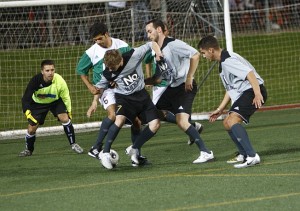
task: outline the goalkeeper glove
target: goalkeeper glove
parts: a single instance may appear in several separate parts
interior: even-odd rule
[[[69,119],[72,119],[72,116],[71,112],[68,112]]]
[[[26,115],[27,120],[35,124],[39,123],[38,122],[32,115],[30,110],[26,110],[25,113],[25,117]]]

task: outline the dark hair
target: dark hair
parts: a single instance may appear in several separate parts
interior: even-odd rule
[[[41,63],[41,69],[43,69],[45,65],[55,65],[54,61],[49,59],[45,59],[47,60],[43,60]]]
[[[166,31],[165,27],[165,23],[161,20],[157,19],[153,19],[149,21],[145,24],[147,25],[151,23],[152,23],[154,28],[157,29],[158,27],[162,27],[161,28],[164,33]]]
[[[102,34],[100,35],[105,35],[108,31],[108,30],[107,26],[103,23],[99,22],[94,23],[91,27],[90,26],[89,33],[91,37],[92,38],[97,37],[95,36]]]
[[[203,49],[207,49],[212,48],[216,49],[220,48],[218,41],[214,36],[208,35],[210,36],[207,36],[201,39],[198,44],[198,49],[202,48]]]

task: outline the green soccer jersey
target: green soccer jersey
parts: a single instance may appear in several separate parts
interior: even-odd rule
[[[105,56],[106,51],[113,49],[119,49],[121,53],[128,52],[131,48],[127,43],[119,39],[111,38],[112,40],[112,46],[108,48],[104,48],[99,45],[96,43],[89,48],[85,52],[80,59],[77,66],[76,71],[78,75],[88,75],[89,72],[92,68],[93,74],[92,83],[95,84],[101,80],[101,77],[103,72],[105,68],[105,66],[103,62],[104,54]]]

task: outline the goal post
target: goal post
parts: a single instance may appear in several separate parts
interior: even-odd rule
[[[21,106],[21,99],[25,88],[31,77],[40,71],[40,60],[51,58],[56,62],[56,71],[64,77],[70,89],[72,104],[73,122],[76,128],[99,127],[101,120],[106,116],[106,112],[99,106],[96,113],[90,118],[86,118],[86,112],[92,101],[92,96],[88,91],[75,71],[78,60],[85,50],[89,48],[93,43],[88,34],[89,27],[96,21],[105,22],[109,27],[110,36],[125,40],[133,47],[141,45],[147,41],[147,35],[145,31],[145,23],[152,18],[161,18],[166,22],[171,36],[182,40],[196,48],[201,37],[209,34],[217,37],[222,47],[230,50],[229,39],[235,51],[250,61],[265,80],[269,95],[266,106],[298,105],[300,96],[299,52],[300,40],[299,18],[300,0],[296,0],[291,3],[282,5],[274,5],[272,1],[264,0],[269,4],[261,5],[256,5],[252,8],[235,8],[231,5],[224,4],[230,1],[200,0],[151,0],[147,1],[141,0],[126,1],[106,0],[30,0],[25,1],[0,1],[0,8],[0,75],[0,139],[15,135],[15,131],[22,132],[27,125]],[[192,119],[202,119],[203,115],[217,107],[225,92],[218,75],[218,64],[214,67],[208,76],[206,75],[213,63],[201,58],[195,79],[201,86],[194,101]],[[38,132],[44,129],[53,135],[52,129],[59,124],[49,112],[44,126]],[[126,2],[125,7],[121,8],[110,6],[108,2]],[[231,29],[232,37],[228,38],[227,29]]]

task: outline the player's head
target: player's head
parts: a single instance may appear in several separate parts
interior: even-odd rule
[[[148,38],[152,41],[158,42],[160,40],[158,39],[162,39],[166,36],[164,35],[165,31],[166,31],[164,22],[160,20],[156,19],[152,19],[146,23],[146,30]]]
[[[105,24],[100,22],[95,22],[90,28],[89,33],[91,37],[96,43],[105,48],[109,47],[110,44],[109,43],[110,38],[108,33],[108,29],[106,25]]]
[[[41,63],[41,72],[43,76],[43,78],[45,82],[49,82],[53,80],[54,75],[55,71],[55,64],[53,60],[52,60],[46,59],[48,60],[43,60]]]
[[[220,50],[220,47],[217,39],[213,36],[209,35],[201,39],[198,44],[198,48],[200,52],[203,56],[205,58],[209,60],[217,60],[219,59],[219,55],[218,54]]]
[[[119,67],[123,65],[123,59],[121,54],[119,50],[115,49],[106,51],[104,57],[104,63],[107,68],[109,68],[109,71],[117,71]]]

